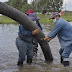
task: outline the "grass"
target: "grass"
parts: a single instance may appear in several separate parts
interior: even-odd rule
[[[60,16],[69,22],[72,22],[72,14],[65,14],[62,16]]]
[[[13,20],[8,17],[4,16],[0,16],[0,24],[13,24],[17,23],[17,22]]]
[[[52,23],[52,20],[49,20],[49,19],[51,15],[46,15],[40,14],[42,15],[38,14],[37,16],[40,20],[38,21],[42,24]]]
[[[49,20],[49,19],[51,15],[37,15],[40,19],[40,23],[44,24],[43,23],[45,24],[54,22],[51,20]],[[61,17],[69,22],[71,22],[72,20],[72,14],[65,14],[62,16]]]
[[[40,20],[38,21],[42,24],[47,24],[54,23],[52,22],[54,21],[50,20],[49,19],[51,15],[47,15],[39,14],[37,16]],[[0,16],[0,24],[16,24],[17,22],[5,16]],[[72,20],[72,14],[65,14],[62,16],[60,16],[69,22],[71,22]]]

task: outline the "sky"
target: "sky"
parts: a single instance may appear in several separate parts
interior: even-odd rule
[[[72,0],[64,0],[63,5],[63,10],[67,10],[72,11]],[[0,0],[2,2],[9,1],[7,0]],[[33,0],[28,0],[28,4],[29,3]]]

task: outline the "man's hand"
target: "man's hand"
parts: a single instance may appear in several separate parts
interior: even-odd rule
[[[53,38],[49,37],[46,36],[44,39],[44,40],[48,40],[48,42]]]
[[[32,30],[32,35],[37,35],[39,33],[40,29],[38,28],[37,30],[36,28],[33,32]]]

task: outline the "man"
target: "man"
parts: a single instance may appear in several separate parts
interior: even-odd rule
[[[32,9],[29,9],[25,14],[38,25],[41,30],[42,30],[42,28],[39,22],[39,20],[36,15]],[[35,37],[33,39],[33,56],[37,57],[35,56],[37,56],[38,47],[38,43]]]
[[[30,14],[35,12],[31,9],[30,9],[25,13],[28,17],[29,15]],[[39,22],[39,19],[37,19],[36,22],[41,30],[42,30],[42,28]]]
[[[54,23],[56,23],[55,27],[53,29],[47,36],[47,37],[44,38],[44,40],[48,40],[49,41],[55,37],[57,35],[59,40],[60,46],[61,44],[61,48],[59,52],[59,53],[61,57],[61,63],[65,66],[69,66],[69,55],[71,54],[72,50],[72,25],[71,27],[70,23],[67,22],[67,21],[60,17],[59,13],[57,12],[52,13],[52,16],[49,18],[52,19]]]
[[[35,12],[31,9],[28,9],[28,11],[24,14],[29,15],[30,13],[34,13]]]
[[[36,15],[35,13],[30,13],[28,17],[36,24],[38,25],[41,30],[42,30],[42,26],[41,28],[40,24],[37,23],[39,23],[38,20],[39,20]],[[37,56],[38,44],[38,43],[35,37],[33,39],[33,56],[37,57],[35,56]]]
[[[33,43],[32,45],[33,39],[33,35],[35,35],[39,33],[39,29],[37,29],[33,31],[31,31],[27,29],[23,26],[20,24],[19,26],[19,30],[18,35],[16,39],[16,45],[19,52],[19,57],[17,65],[23,65],[23,61],[25,61],[26,54],[27,56],[27,64],[31,64],[32,63],[33,53]]]

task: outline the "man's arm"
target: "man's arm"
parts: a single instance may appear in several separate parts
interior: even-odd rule
[[[47,36],[47,37],[54,38],[57,34],[63,27],[63,24],[61,24],[57,23],[53,29]]]
[[[56,24],[52,31],[44,38],[44,40],[48,40],[48,42],[56,36],[58,32],[62,29],[63,25],[64,24]]]
[[[36,23],[39,27],[42,31],[42,28],[39,22],[39,20],[37,20]]]

